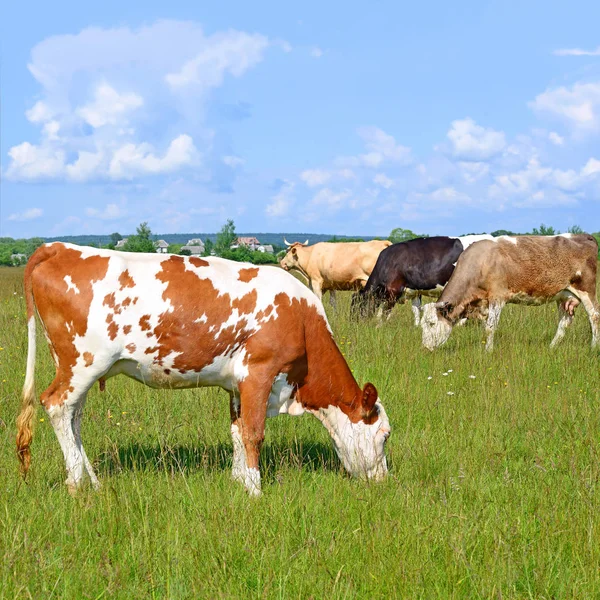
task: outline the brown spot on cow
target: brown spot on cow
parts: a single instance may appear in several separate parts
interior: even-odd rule
[[[136,345],[134,343],[130,343],[125,346],[125,347],[130,353],[134,353],[136,349]]]
[[[118,326],[116,322],[113,321],[108,325],[107,330],[110,340],[112,340],[116,339],[118,332],[119,327]]]
[[[92,353],[88,352],[84,352],[83,355],[84,363],[85,367],[90,367],[93,363],[94,359],[94,355]]]
[[[127,335],[131,332],[132,328],[132,326],[128,324],[128,325],[123,326],[123,332],[126,336]]]
[[[133,300],[133,305],[136,305],[138,300],[138,297],[135,297]]]
[[[114,316],[112,313],[109,313],[106,318],[106,323],[109,324],[113,322]]]
[[[106,295],[103,301],[103,305],[107,306],[110,308],[114,308],[116,303],[115,294],[114,292],[111,293]]]
[[[135,287],[135,283],[128,270],[127,269],[121,273],[118,280],[121,286],[120,289],[121,291],[126,288],[131,288]]]
[[[237,309],[240,314],[248,314],[254,312],[256,307],[257,299],[257,292],[255,288],[252,291],[238,299],[234,299],[231,305],[233,309]]]
[[[121,304],[123,308],[126,308],[131,304],[132,300],[130,297],[128,297],[124,299]]]
[[[239,270],[238,280],[247,283],[258,275],[258,268],[254,267],[255,268],[243,268]]]
[[[108,268],[109,258],[97,255],[84,258],[81,251],[58,244],[40,246],[30,259],[25,270],[25,284],[28,319],[34,315],[34,304],[45,326],[48,338],[52,340],[52,349],[57,361],[57,372],[54,380],[41,396],[41,401],[46,407],[62,404],[69,391],[71,377],[79,355],[74,343],[75,336],[82,337],[87,333],[90,307],[93,297],[93,284],[104,278]],[[64,293],[64,272],[69,274],[72,283],[80,292],[76,295]]]
[[[202,267],[209,266],[209,262],[205,260],[197,257],[192,257],[188,259],[190,260],[189,261],[193,266],[198,267]]]
[[[142,331],[146,331],[151,329],[150,320],[151,316],[149,315],[144,315],[140,318],[139,323],[140,327]]]
[[[160,315],[157,326],[152,330],[158,341],[159,350],[155,359],[159,364],[169,355],[176,354],[172,364],[175,369],[198,372],[213,361],[214,357],[222,355],[230,351],[235,344],[249,335],[244,329],[248,323],[244,320],[221,331],[221,326],[231,317],[232,305],[230,296],[219,292],[208,279],[201,279],[192,271],[186,270],[184,263],[174,256],[162,262],[162,270],[156,275],[157,279],[167,285],[162,297],[171,304],[171,310]],[[205,322],[191,321],[188,316],[197,312],[199,299],[202,299],[202,310],[207,317]],[[197,340],[203,340],[200,345]]]

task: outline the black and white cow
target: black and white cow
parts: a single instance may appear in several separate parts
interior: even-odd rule
[[[396,303],[411,299],[415,325],[419,326],[420,318],[421,295],[438,298],[453,272],[458,258],[467,247],[476,242],[483,240],[492,240],[492,236],[483,234],[458,237],[437,236],[426,238],[419,238],[394,244],[381,252],[373,270],[364,288],[354,295],[352,303],[353,311],[366,317],[372,315],[377,308],[379,316],[389,318],[392,310]]]

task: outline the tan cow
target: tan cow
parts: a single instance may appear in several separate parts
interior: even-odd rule
[[[393,244],[387,240],[375,240],[367,242],[346,242],[338,243],[322,242],[309,246],[307,241],[303,243],[297,242],[291,244],[284,240],[289,249],[280,263],[281,267],[287,270],[298,270],[308,281],[309,288],[320,298],[325,291],[329,291],[332,305],[335,305],[335,291],[357,291],[365,285],[381,251]]]
[[[372,383],[360,389],[332,336],[321,302],[292,276],[280,270],[229,261],[221,258],[125,253],[57,243],[42,245],[31,257],[24,273],[29,340],[22,410],[18,420],[17,450],[25,473],[29,466],[33,416],[36,397],[34,379],[36,356],[36,312],[41,320],[57,368],[54,380],[40,397],[64,454],[69,490],[77,490],[87,473],[94,487],[100,485],[81,442],[81,420],[87,393],[94,383],[122,374],[154,388],[189,388],[218,385],[229,392],[233,446],[233,478],[243,483],[251,494],[260,494],[259,454],[264,437],[265,419],[285,413],[290,415],[313,414],[324,424],[346,469],[355,476],[379,479],[387,473],[384,445],[390,430],[386,414]]]
[[[565,331],[572,321],[574,308],[581,302],[588,315],[592,330],[592,348],[599,343],[600,308],[596,296],[596,280],[598,244],[591,235],[560,234],[556,236],[501,236],[491,241],[481,241],[471,246],[460,255],[455,269],[438,302],[424,306],[421,323],[423,345],[430,350],[446,342],[455,324],[462,318],[487,315],[486,328],[487,339],[486,350],[492,350],[494,333],[497,327],[502,309],[506,303],[537,305],[554,300],[558,305],[560,316],[558,329],[551,343],[552,348],[564,337]]]

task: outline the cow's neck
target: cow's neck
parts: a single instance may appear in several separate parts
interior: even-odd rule
[[[336,345],[329,331],[324,329],[320,335],[307,340],[307,354],[308,368],[306,377],[298,389],[297,398],[306,408],[314,411],[332,406],[338,407],[355,422],[360,418],[362,393],[345,359]]]

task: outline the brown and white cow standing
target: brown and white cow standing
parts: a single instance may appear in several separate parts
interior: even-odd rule
[[[551,343],[552,348],[564,337],[565,331],[572,321],[574,307],[581,303],[588,314],[592,331],[592,348],[599,343],[600,308],[596,296],[596,279],[598,248],[596,240],[590,235],[561,234],[556,236],[500,236],[491,241],[481,241],[471,246],[460,255],[455,269],[438,302],[426,305],[423,309],[421,326],[423,345],[431,350],[447,341],[454,325],[463,317],[487,315],[486,328],[487,337],[486,350],[492,350],[494,333],[497,327],[502,309],[506,303],[537,305],[556,300],[560,315],[558,329]]]
[[[234,454],[233,478],[242,482],[251,494],[260,494],[259,454],[264,437],[265,418],[284,413],[299,415],[306,411],[317,417],[330,432],[337,454],[350,474],[377,479],[387,473],[384,445],[391,427],[373,384],[360,389],[333,338],[320,300],[290,274],[268,266],[260,267],[221,259],[149,254],[133,254],[54,243],[41,246],[29,260],[25,272],[29,343],[22,410],[18,420],[17,450],[24,474],[30,465],[31,426],[35,407],[36,310],[43,325],[56,366],[54,382],[41,394],[41,402],[48,414],[64,454],[70,492],[81,486],[86,470],[94,487],[99,484],[83,447],[80,434],[82,413],[87,393],[94,383],[121,373],[154,388],[187,388],[217,385],[229,391]]]
[[[389,240],[375,240],[367,242],[344,242],[340,243],[322,242],[308,246],[308,239],[305,243],[295,242],[291,244],[284,240],[289,249],[279,265],[286,270],[298,270],[308,281],[308,285],[321,300],[323,292],[329,291],[331,304],[335,305],[335,291],[357,291],[365,285],[381,251],[392,244]]]

